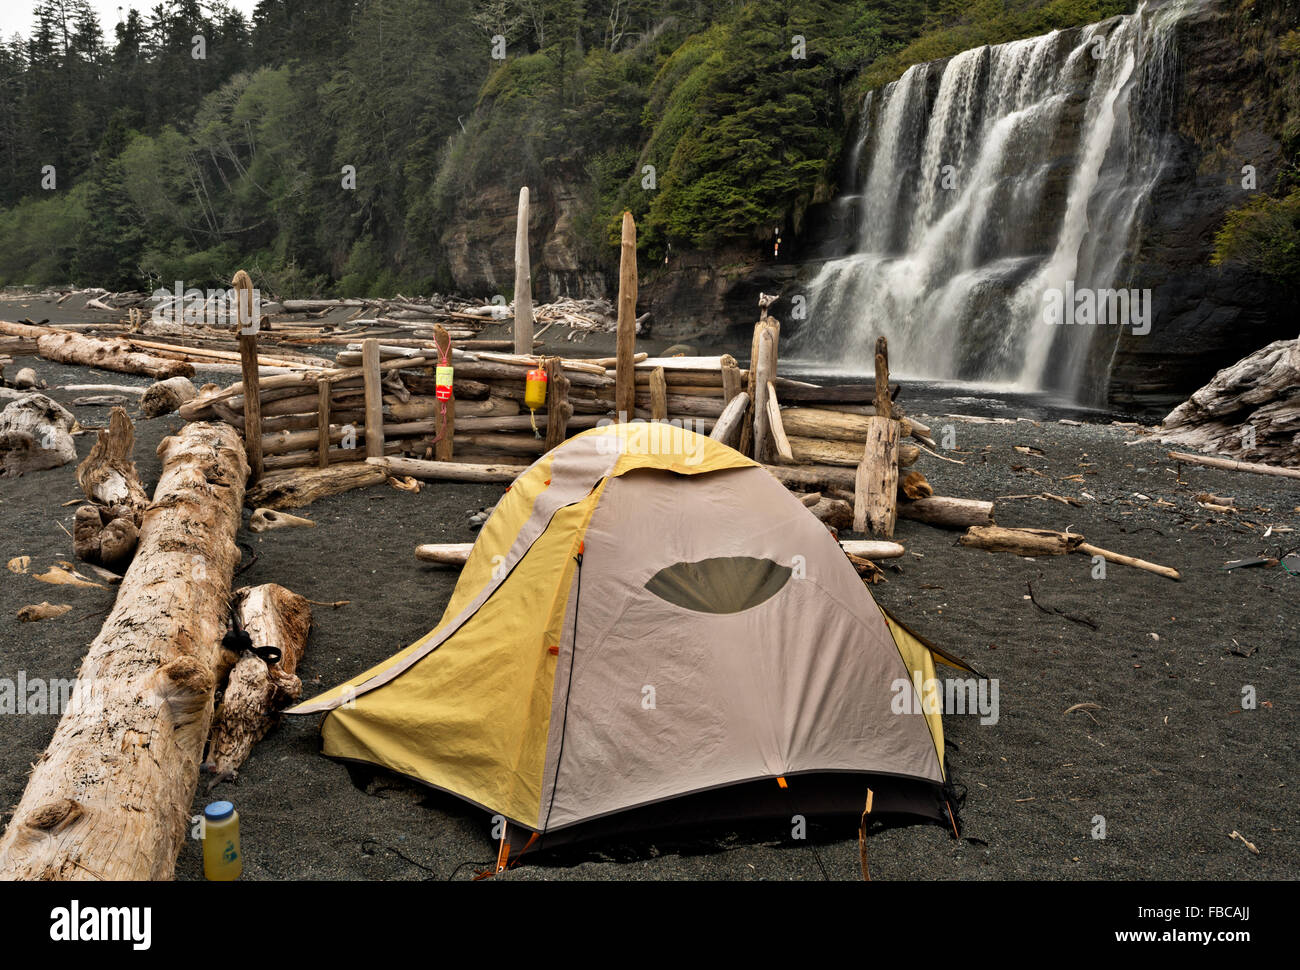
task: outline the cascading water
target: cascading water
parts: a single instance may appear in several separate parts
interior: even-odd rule
[[[1142,206],[1161,170],[1177,67],[1173,26],[1201,0],[1144,6],[1132,14],[1082,28],[965,52],[946,61],[918,64],[863,104],[861,133],[846,159],[858,190],[847,197],[859,224],[855,254],[826,261],[808,289],[808,317],[793,336],[793,357],[805,365],[833,370],[842,361],[870,361],[876,335],[887,335],[896,369],[911,377],[998,384],[1025,390],[1053,390],[1083,402],[1098,400],[1121,325],[1140,329],[1141,295],[1130,305],[1126,287],[1133,234]],[[1072,313],[1074,294],[1089,294],[1088,312]],[[1062,325],[1048,322],[1052,304]]]

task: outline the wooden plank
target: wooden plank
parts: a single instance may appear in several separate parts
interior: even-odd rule
[[[367,457],[381,457],[384,452],[383,410],[379,344],[378,339],[372,338],[363,342],[363,357],[362,368],[364,384],[365,415],[365,441]]]
[[[570,388],[570,381],[559,357],[551,357],[546,360],[546,369],[548,377],[546,411],[546,429],[545,446],[547,451],[556,447],[564,441],[567,435],[567,427],[573,413],[573,408],[568,399]]]
[[[734,448],[738,445],[745,417],[749,407],[749,395],[742,390],[728,402],[722,414],[718,419],[713,428],[710,435],[712,439]]]
[[[734,358],[729,355],[722,356],[721,372],[723,392],[723,400],[729,404],[742,390],[742,374]]]
[[[331,421],[330,410],[331,383],[327,380],[320,380],[318,384],[318,414],[317,419],[319,467],[325,468],[329,466],[330,432],[330,425]]]
[[[244,401],[244,424],[246,453],[250,471],[249,484],[255,483],[263,474],[260,380],[258,365],[257,333],[239,334],[238,341],[240,355]]]
[[[650,388],[651,414],[653,421],[661,421],[666,419],[668,414],[667,403],[667,384],[663,368],[659,367],[651,372],[649,384]]]
[[[781,411],[774,387],[770,381],[766,383],[767,391],[766,404],[769,428],[776,451],[783,461],[793,463],[794,459],[790,443],[785,433],[781,416]]]

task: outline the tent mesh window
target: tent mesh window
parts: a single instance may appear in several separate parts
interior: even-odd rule
[[[680,607],[697,612],[720,614],[738,613],[763,603],[782,589],[790,578],[792,569],[769,559],[748,557],[717,557],[694,562],[679,562],[660,570],[645,584],[645,588],[658,597]]]

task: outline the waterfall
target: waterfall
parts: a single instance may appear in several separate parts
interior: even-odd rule
[[[1025,390],[1051,390],[1090,404],[1103,395],[1107,367],[1121,328],[1139,326],[1127,286],[1135,232],[1145,202],[1163,167],[1177,73],[1174,26],[1199,0],[1143,5],[1133,14],[1081,28],[964,52],[945,61],[915,64],[897,81],[868,95],[846,168],[858,227],[855,253],[825,261],[807,289],[807,316],[792,337],[792,357],[806,366],[832,369],[847,361],[864,370],[878,333],[887,336],[896,370],[913,378],[978,382]]]

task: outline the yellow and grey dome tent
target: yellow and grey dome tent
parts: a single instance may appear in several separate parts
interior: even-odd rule
[[[868,786],[874,791],[875,810],[944,819],[943,731],[940,714],[895,699],[936,675],[932,650],[879,608],[825,526],[759,465],[716,441],[664,424],[632,423],[595,429],[569,439],[522,472],[497,505],[478,538],[440,623],[429,634],[382,663],[289,713],[329,712],[322,727],[324,753],[333,757],[377,764],[458,796],[537,834],[573,833],[600,819],[632,820],[637,827],[690,817],[740,817],[817,810],[861,812]]]

